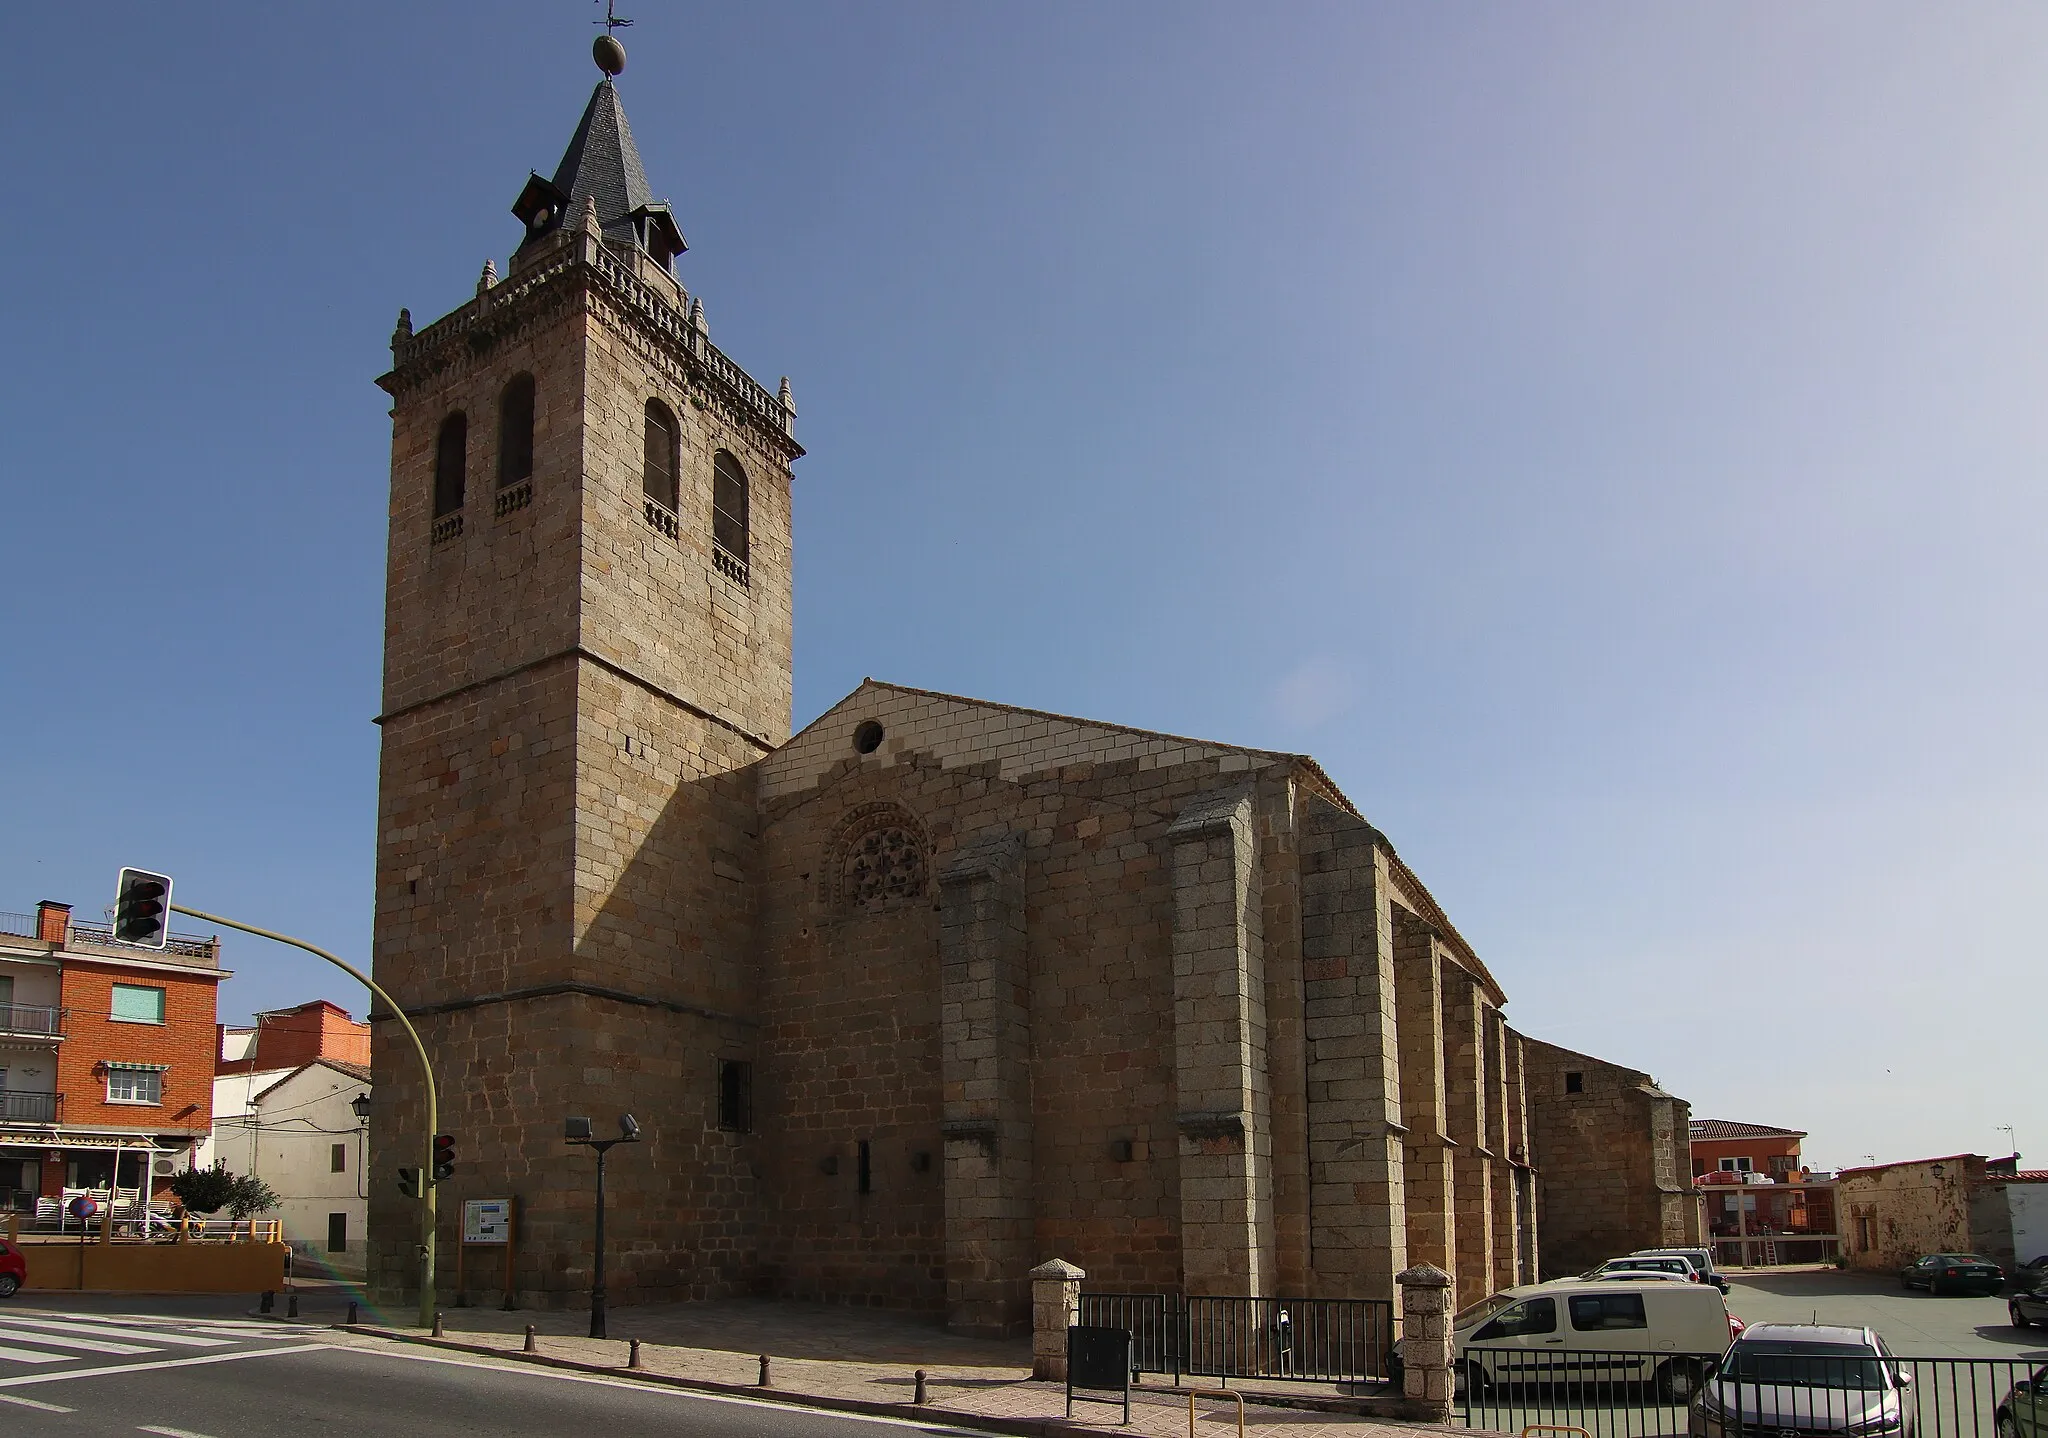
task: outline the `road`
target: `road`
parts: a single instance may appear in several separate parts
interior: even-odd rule
[[[1901,1288],[1895,1276],[1828,1270],[1769,1274],[1749,1272],[1732,1275],[1727,1307],[1746,1322],[1819,1322],[1869,1326],[1883,1336],[1897,1354],[1913,1356],[2025,1359],[2048,1362],[2048,1330],[2010,1328],[2005,1301],[1997,1297],[1934,1296]]]
[[[760,1401],[692,1394],[637,1382],[561,1372],[465,1355],[435,1354],[360,1338],[347,1345],[316,1340],[306,1330],[236,1319],[139,1313],[132,1298],[123,1314],[10,1303],[0,1311],[0,1425],[39,1433],[109,1435],[155,1434],[162,1438],[299,1438],[321,1432],[353,1435],[403,1431],[411,1438],[611,1432],[720,1438],[887,1438],[892,1434],[956,1434],[944,1426],[812,1412]]]

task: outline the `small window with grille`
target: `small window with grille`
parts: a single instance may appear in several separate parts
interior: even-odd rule
[[[751,1063],[737,1060],[719,1060],[717,1067],[717,1125],[720,1130],[741,1133],[752,1132],[752,1086]]]

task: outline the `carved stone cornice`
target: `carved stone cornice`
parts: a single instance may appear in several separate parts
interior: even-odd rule
[[[376,382],[394,397],[483,363],[495,351],[579,304],[659,361],[699,407],[712,407],[786,463],[805,454],[793,436],[794,410],[711,344],[702,326],[612,253],[597,234],[566,229],[553,252],[535,256],[504,280],[480,289],[476,299],[413,334],[402,327],[392,338],[393,368]]]

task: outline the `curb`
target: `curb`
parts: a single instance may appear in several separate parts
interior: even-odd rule
[[[327,1329],[415,1345],[706,1394],[742,1398],[800,1408],[1015,1435],[1021,1438],[1101,1438],[1101,1429],[1078,1424],[1065,1418],[1014,1418],[965,1412],[940,1406],[857,1399],[662,1374],[556,1356],[506,1349],[370,1325],[295,1323],[276,1314],[262,1314],[252,1310],[250,1315],[285,1325]],[[1350,1407],[1361,1400],[1324,1400],[1347,1404],[1340,1408],[1322,1408],[1314,1398],[1296,1402],[1283,1395],[1256,1398],[1246,1393],[1247,1403],[1348,1416],[1363,1422],[1391,1423],[1417,1433],[1469,1435],[1472,1430],[1404,1421]],[[1185,1387],[1145,1387],[1143,1393],[1184,1398]]]
[[[362,1325],[333,1324],[335,1330],[424,1346],[528,1363],[534,1365],[722,1396],[740,1397],[787,1406],[894,1419],[934,1426],[948,1426],[1034,1438],[1100,1438],[1100,1430],[1074,1425],[1063,1418],[1047,1419],[1008,1418],[961,1412],[928,1404],[924,1406],[800,1393],[787,1390],[680,1377],[494,1347]]]

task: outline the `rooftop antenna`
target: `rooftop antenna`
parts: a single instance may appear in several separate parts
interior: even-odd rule
[[[2003,1125],[2001,1126],[1994,1126],[1997,1131],[2005,1132],[2008,1137],[2008,1152],[2015,1157],[2019,1156],[2016,1144],[2015,1127],[2011,1125]]]

